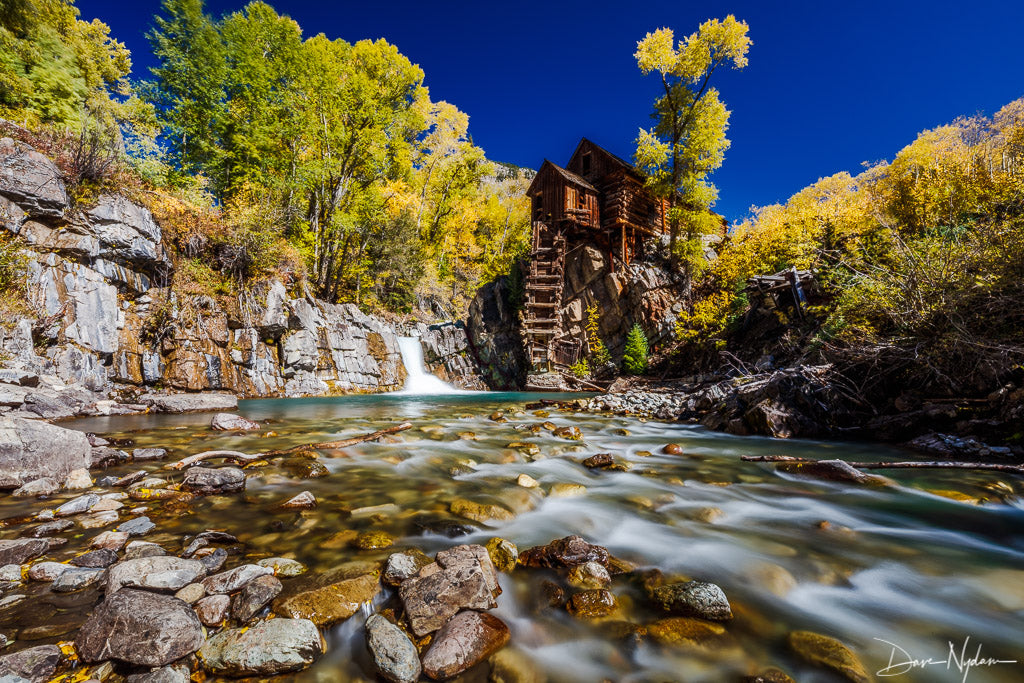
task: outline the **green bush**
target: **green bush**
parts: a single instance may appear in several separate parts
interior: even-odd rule
[[[586,358],[582,358],[568,368],[569,372],[575,377],[583,379],[589,377],[590,371]]]
[[[646,372],[648,365],[648,342],[644,333],[638,324],[634,324],[627,336],[626,345],[623,361],[623,369],[630,374],[640,375]]]

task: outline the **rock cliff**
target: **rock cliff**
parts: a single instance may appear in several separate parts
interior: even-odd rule
[[[365,314],[353,305],[336,305],[289,292],[281,282],[272,279],[247,288],[230,303],[204,295],[184,295],[169,286],[174,265],[159,226],[148,209],[122,195],[104,194],[85,209],[73,206],[58,168],[45,155],[6,137],[0,141],[0,226],[20,238],[28,256],[27,295],[32,313],[0,325],[0,348],[10,369],[50,377],[102,394],[118,389],[226,390],[243,397],[319,395],[331,393],[388,391],[401,388],[406,376],[397,342],[398,335],[415,332],[422,336],[428,370],[463,388],[482,388],[462,324],[404,326]]]

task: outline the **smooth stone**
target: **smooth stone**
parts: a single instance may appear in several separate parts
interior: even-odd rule
[[[513,571],[516,566],[518,558],[518,547],[513,543],[505,539],[496,537],[489,540],[486,546],[487,551],[490,559],[495,568],[499,571],[508,573]]]
[[[58,482],[50,478],[39,478],[26,483],[14,490],[11,495],[17,497],[36,497],[49,496],[57,492],[61,488]]]
[[[313,494],[308,491],[303,491],[280,505],[281,509],[311,509],[316,507],[317,502]]]
[[[251,581],[261,576],[273,574],[273,569],[253,564],[244,564],[227,571],[211,575],[202,581],[203,586],[208,594],[229,594],[238,591]],[[200,560],[196,562],[202,564]]]
[[[204,566],[208,574],[212,574],[220,571],[226,562],[228,556],[227,551],[222,548],[217,548],[211,553],[200,557],[199,560]]]
[[[83,589],[99,583],[105,574],[105,570],[101,568],[73,567],[69,567],[52,584],[51,589],[55,592],[71,592]]]
[[[148,476],[148,472],[145,470],[139,470],[123,476],[115,480],[112,485],[115,487],[127,487],[140,482]]]
[[[80,658],[86,662],[98,662],[110,659],[116,659],[137,665],[155,667],[163,666],[195,652],[203,643],[202,625],[192,608],[182,601],[170,596],[126,588],[107,595],[107,599],[95,609],[80,630],[75,642]]]
[[[807,631],[794,631],[788,635],[787,640],[790,647],[798,656],[809,663],[829,669],[850,681],[857,683],[868,683],[873,680],[858,657],[843,643],[831,637]]]
[[[158,668],[146,673],[130,675],[125,679],[126,683],[190,683],[191,679],[189,670],[187,666],[179,665],[177,666],[169,666]]]
[[[231,606],[231,600],[229,596],[221,594],[204,597],[195,603],[195,610],[201,622],[208,627],[215,627],[221,625],[227,620]]]
[[[94,483],[88,469],[82,468],[78,468],[69,473],[64,483],[64,488],[68,490],[79,490],[91,488]]]
[[[510,636],[509,628],[499,619],[491,614],[473,611],[463,611],[454,617],[439,630],[422,659],[423,672],[433,680],[443,680],[454,677],[487,658],[508,643]]]
[[[135,540],[128,543],[125,549],[124,560],[163,556],[169,554],[159,544],[151,542]]]
[[[43,554],[49,549],[50,545],[46,539],[1,539],[0,544],[0,565],[16,564],[20,565]]]
[[[467,499],[457,498],[450,503],[449,508],[452,513],[483,524],[494,522],[510,521],[515,517],[514,513],[500,505],[479,503]]]
[[[605,617],[613,613],[617,606],[617,602],[610,591],[603,589],[592,589],[583,591],[575,594],[571,597],[567,605],[568,611],[576,617],[585,618],[596,618]]]
[[[125,506],[117,499],[103,498],[91,509],[95,513],[119,510]]]
[[[25,649],[0,657],[0,681],[15,683],[26,681],[33,683],[48,681],[54,676],[63,659],[60,648],[55,645],[43,645]]]
[[[381,531],[369,531],[358,534],[353,543],[356,547],[362,550],[373,550],[389,548],[394,545],[395,539],[388,533]]]
[[[137,462],[150,461],[163,459],[167,456],[168,452],[165,448],[137,448],[132,451],[132,459]]]
[[[587,489],[584,485],[572,483],[557,483],[552,485],[548,493],[549,497],[561,498],[576,497],[586,495]]]
[[[239,468],[230,467],[211,468],[196,466],[186,471],[182,484],[182,490],[201,495],[208,495],[234,493],[244,490],[246,477],[245,472]]]
[[[213,674],[232,676],[245,676],[274,675],[302,670],[314,662],[323,652],[323,641],[315,624],[309,620],[276,618],[261,622],[247,629],[230,629],[212,636],[200,649],[199,656],[205,669]]]
[[[59,506],[55,511],[56,517],[62,517],[80,514],[86,512],[100,500],[99,495],[90,493],[75,498]]]
[[[577,588],[596,589],[607,588],[611,582],[611,578],[607,569],[598,562],[590,561],[572,568],[569,573],[568,578],[569,583]]]
[[[413,683],[419,680],[421,668],[418,652],[415,646],[406,634],[398,627],[379,614],[369,616],[365,624],[367,646],[372,656],[377,670],[382,677],[393,683]]]
[[[175,593],[175,597],[191,605],[202,599],[206,595],[205,590],[201,583],[190,583]]]
[[[75,521],[78,525],[84,529],[88,529],[101,528],[115,523],[119,521],[119,515],[118,511],[108,510],[88,514],[77,517]]]
[[[732,609],[725,594],[720,587],[714,584],[700,581],[689,581],[654,588],[651,592],[652,599],[665,611],[682,616],[688,616],[717,621],[732,620]]]
[[[396,586],[417,574],[421,568],[431,563],[430,559],[420,551],[409,551],[401,553],[394,553],[387,558],[382,578],[387,585]]]
[[[55,580],[70,567],[65,564],[57,562],[37,562],[30,567],[27,573],[27,578],[34,581],[45,582],[51,582]]]
[[[256,578],[249,582],[232,598],[231,610],[233,618],[243,623],[249,621],[277,596],[283,588],[281,582],[272,575],[264,575]]]
[[[90,543],[90,547],[97,548],[102,548],[117,551],[123,548],[129,537],[127,533],[115,531],[105,531],[94,537]]]
[[[273,571],[275,576],[288,578],[298,576],[306,571],[306,567],[298,561],[286,558],[274,557],[259,560],[256,564],[262,567],[269,568]]]
[[[652,639],[663,645],[685,645],[694,644],[699,645],[718,637],[723,636],[726,632],[725,628],[719,623],[688,617],[672,617],[662,619],[647,625],[647,632]]]
[[[110,595],[118,591],[123,587],[158,591],[175,592],[205,576],[206,571],[201,562],[170,556],[154,556],[125,560],[108,568],[107,594]]]
[[[318,626],[327,626],[349,618],[358,611],[363,603],[372,600],[380,590],[380,583],[376,572],[346,579],[317,588],[304,591],[274,602],[274,611],[294,618],[310,620]]]
[[[72,559],[70,563],[78,567],[93,568],[106,568],[118,561],[118,556],[116,552],[108,549],[97,549],[78,556]]]
[[[154,529],[157,526],[146,516],[140,516],[132,519],[120,525],[116,528],[117,531],[127,533],[131,536],[139,536],[144,535]]]
[[[257,430],[261,428],[260,424],[256,422],[242,417],[238,415],[227,413],[217,413],[212,419],[210,425],[212,429],[220,431],[238,431]]]
[[[519,475],[516,481],[517,485],[524,488],[536,488],[539,486],[539,482],[532,477],[524,473]]]

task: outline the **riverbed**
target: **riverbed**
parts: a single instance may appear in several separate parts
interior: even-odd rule
[[[775,665],[802,682],[841,680],[795,657],[785,645],[789,631],[810,630],[837,638],[853,650],[871,673],[909,658],[948,660],[952,643],[958,660],[911,669],[891,681],[963,681],[957,666],[964,640],[967,655],[1024,661],[1024,506],[1020,503],[1021,483],[1007,476],[972,472],[887,472],[896,485],[879,487],[824,482],[777,473],[771,464],[742,462],[741,455],[784,455],[855,460],[903,459],[908,455],[886,446],[729,436],[688,425],[550,409],[526,410],[537,394],[468,393],[444,396],[375,396],[242,401],[238,413],[261,424],[261,430],[238,434],[211,431],[209,414],[88,418],[64,424],[136,447],[166,447],[172,461],[200,451],[223,448],[251,453],[340,439],[410,420],[413,428],[376,442],[319,452],[320,477],[273,466],[249,469],[244,494],[205,496],[165,511],[153,503],[148,514],[158,527],[145,538],[178,553],[184,537],[212,528],[236,535],[245,561],[274,556],[294,558],[317,574],[351,561],[382,561],[395,550],[415,547],[429,554],[455,545],[504,538],[524,549],[575,533],[637,569],[658,569],[667,577],[716,582],[728,595],[735,617],[714,647],[665,647],[643,637],[641,626],[659,618],[634,577],[619,576],[611,586],[619,605],[613,617],[588,621],[538,603],[544,573],[522,568],[500,575],[503,592],[493,613],[510,626],[512,658],[521,670],[547,681],[731,681]],[[31,601],[0,613],[0,633],[44,634],[35,644],[69,640],[99,596],[49,596],[44,585],[28,584]],[[358,614],[326,632],[328,652],[292,681],[373,681]],[[966,681],[1024,681],[1024,663],[1004,663],[970,669]],[[509,513],[482,523],[450,512],[454,500],[498,506]],[[391,548],[360,550],[353,544],[357,534],[381,531],[395,539]],[[597,453],[609,453],[629,471],[589,470],[580,461]],[[276,506],[304,490],[318,500],[314,510],[284,512]],[[69,556],[83,549],[100,529],[78,532],[61,552]],[[0,508],[3,518],[24,517],[26,501],[4,498]],[[579,441],[554,435],[551,429],[569,426],[582,431]],[[181,478],[158,462],[143,465],[158,476]],[[465,675],[465,680],[487,680],[486,663]],[[120,475],[139,468],[137,464],[94,474]],[[667,442],[681,445],[682,455],[663,454]],[[539,485],[525,488],[516,482],[524,473]],[[30,504],[35,511],[73,497]],[[387,608],[386,596],[363,612]],[[69,631],[48,630],[50,624],[69,624]]]

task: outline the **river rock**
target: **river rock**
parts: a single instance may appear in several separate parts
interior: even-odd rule
[[[569,584],[579,588],[594,589],[607,588],[611,582],[611,578],[607,569],[597,562],[591,561],[571,568],[568,577]]]
[[[492,654],[506,645],[510,637],[509,629],[501,620],[490,614],[473,611],[465,611],[456,615],[436,634],[430,647],[423,657],[422,664],[425,674],[435,680],[443,680],[454,677],[487,658]]]
[[[231,598],[227,595],[213,595],[202,598],[195,603],[195,610],[200,620],[205,626],[213,628],[221,625],[227,620],[231,607]]]
[[[383,579],[386,584],[396,586],[415,575],[425,566],[431,564],[430,559],[419,550],[391,554],[385,564]]]
[[[27,573],[27,578],[34,581],[45,582],[51,582],[55,580],[65,571],[69,569],[68,565],[57,562],[49,562],[45,561],[35,563],[30,567]]]
[[[49,548],[49,542],[45,539],[1,539],[0,544],[0,565],[16,564],[20,565],[45,553]]]
[[[573,440],[578,440],[582,439],[582,432],[578,427],[572,426],[565,426],[563,427],[559,427],[552,431],[552,434],[557,437]]]
[[[175,592],[205,576],[206,570],[202,563],[196,560],[189,560],[171,556],[155,556],[124,560],[108,568],[107,594],[110,595],[125,587],[168,592]]]
[[[211,575],[202,581],[207,594],[229,594],[238,591],[251,581],[261,576],[270,575],[274,573],[272,569],[254,564],[244,564],[227,571]]]
[[[205,589],[201,583],[190,583],[175,593],[175,597],[191,605],[202,599],[206,594]]]
[[[479,567],[483,572],[488,588],[495,596],[501,593],[497,572],[490,558],[489,552],[485,547],[474,544],[464,544],[436,553],[436,560],[439,565],[446,570],[457,570],[463,568]]]
[[[259,566],[271,569],[276,577],[293,577],[298,576],[306,571],[305,565],[293,559],[277,557],[260,559],[256,564]]]
[[[64,488],[67,490],[81,490],[91,488],[94,483],[87,469],[83,468],[79,468],[70,472],[64,482]]]
[[[316,507],[317,502],[313,494],[308,491],[304,491],[279,505],[283,509],[311,509]]]
[[[257,430],[261,428],[260,424],[256,422],[231,413],[218,413],[211,419],[211,428],[220,431],[238,431]]]
[[[596,618],[605,617],[613,613],[618,605],[614,596],[610,591],[602,589],[594,589],[580,592],[573,595],[567,605],[568,611],[575,616],[583,618]]]
[[[850,681],[857,683],[869,683],[873,680],[858,657],[845,645],[834,638],[807,631],[795,631],[790,633],[787,639],[790,648],[801,658],[809,663],[829,669]]]
[[[60,519],[41,524],[25,532],[22,536],[33,538],[42,538],[55,535],[74,526],[74,522],[67,519]]]
[[[50,424],[42,421],[17,418],[0,417],[0,488],[16,488],[27,482],[42,478],[48,478],[62,483],[74,469],[89,468],[91,447],[84,433]]]
[[[303,591],[275,602],[274,611],[294,618],[309,619],[318,626],[326,626],[348,618],[358,611],[362,603],[372,600],[380,590],[380,583],[376,572],[328,584],[328,585]]]
[[[549,496],[555,498],[569,498],[582,496],[587,493],[587,487],[581,484],[569,482],[559,482],[552,485],[548,492]]]
[[[362,550],[374,550],[388,548],[394,545],[395,539],[389,534],[383,531],[375,530],[377,531],[366,531],[358,534],[354,540],[353,545]]]
[[[382,677],[393,683],[413,683],[419,680],[421,667],[417,649],[407,635],[398,627],[379,614],[368,617],[365,626],[367,641],[367,646],[373,658],[377,670]]]
[[[539,486],[539,482],[535,479],[529,475],[523,473],[518,476],[516,482],[518,486],[525,488],[536,488]]]
[[[272,619],[259,623],[247,629],[231,629],[212,636],[200,649],[199,656],[205,669],[213,674],[232,676],[267,676],[302,670],[312,664],[323,652],[322,638],[315,624],[307,619]]]
[[[15,683],[26,681],[33,683],[40,683],[50,680],[55,674],[63,658],[60,648],[55,645],[43,645],[38,647],[28,648],[0,657],[0,681]]]
[[[141,516],[132,519],[120,525],[115,529],[119,532],[127,533],[130,536],[139,536],[144,535],[155,528],[156,525],[150,520],[148,516]]]
[[[100,499],[98,495],[90,493],[75,498],[59,506],[55,511],[56,517],[65,517],[83,513],[89,511]]]
[[[821,460],[812,462],[783,462],[777,464],[776,469],[783,472],[822,479],[830,481],[853,483],[880,486],[885,486],[893,483],[888,478],[878,475],[867,474],[853,467],[843,460]]]
[[[790,676],[778,669],[768,669],[755,675],[750,676],[746,676],[741,679],[741,683],[797,683]]]
[[[453,569],[443,569],[438,563],[423,567],[416,577],[411,578],[399,585],[399,593],[405,609],[406,618],[415,635],[421,637],[442,627],[451,618],[462,609],[491,609],[497,605],[489,585],[489,578],[479,564],[466,564]]]
[[[116,552],[108,549],[97,549],[78,556],[71,560],[71,564],[78,567],[95,568],[106,568],[118,561],[118,556]]]
[[[91,513],[79,516],[75,518],[75,522],[84,529],[88,529],[101,528],[116,523],[119,519],[118,511],[110,510]]]
[[[127,560],[147,558],[152,557],[163,556],[169,554],[161,546],[155,543],[146,541],[136,540],[127,544],[123,559]]]
[[[169,412],[173,413],[233,410],[237,408],[237,399],[234,395],[225,393],[191,393],[189,394],[168,394],[164,395],[152,394],[141,397],[140,403],[150,406],[156,412]]]
[[[186,472],[181,489],[201,495],[207,495],[233,493],[244,490],[246,477],[244,471],[238,468],[232,467],[209,468],[196,466],[191,468]]]
[[[189,670],[187,666],[180,665],[163,667],[141,674],[134,674],[130,675],[125,679],[126,683],[190,683],[191,679]]]
[[[492,564],[498,570],[506,573],[511,572],[515,569],[518,558],[518,547],[513,543],[505,539],[496,537],[489,540],[486,546],[487,551]]]
[[[11,495],[18,497],[42,497],[49,496],[61,489],[60,483],[52,479],[43,477],[26,483],[13,491]]]
[[[93,538],[90,543],[90,547],[95,548],[102,548],[117,551],[123,548],[129,537],[129,533],[117,531],[104,531]]]
[[[589,562],[596,562],[604,567],[608,567],[609,557],[607,549],[590,543],[578,536],[573,535],[553,541],[547,545],[534,547],[527,550],[520,555],[519,562],[525,566],[535,568],[570,568]]]
[[[198,559],[204,566],[208,574],[212,574],[220,571],[226,562],[228,556],[227,551],[222,548],[218,548],[208,555],[204,555]]]
[[[724,592],[715,584],[698,581],[691,581],[666,585],[651,590],[651,598],[665,611],[682,616],[688,616],[717,621],[732,620],[732,610]]]
[[[452,513],[483,524],[498,521],[509,521],[515,518],[515,514],[501,505],[480,503],[460,498],[452,501],[449,508]]]
[[[155,667],[164,666],[196,651],[203,643],[202,625],[192,608],[182,601],[170,596],[126,588],[107,596],[106,600],[95,609],[82,627],[75,641],[79,655],[84,662],[97,662],[109,659],[116,659],[137,665]]]
[[[137,448],[132,451],[132,460],[138,462],[158,460],[166,458],[168,453],[167,449],[161,448]]]
[[[241,591],[234,596],[231,606],[232,616],[239,621],[244,623],[253,618],[261,609],[272,601],[282,591],[282,583],[272,575],[266,575],[255,578],[244,586]]]
[[[83,589],[94,585],[100,582],[104,578],[105,570],[101,568],[68,567],[67,570],[61,573],[52,584],[51,589],[55,592],[71,592]]]

